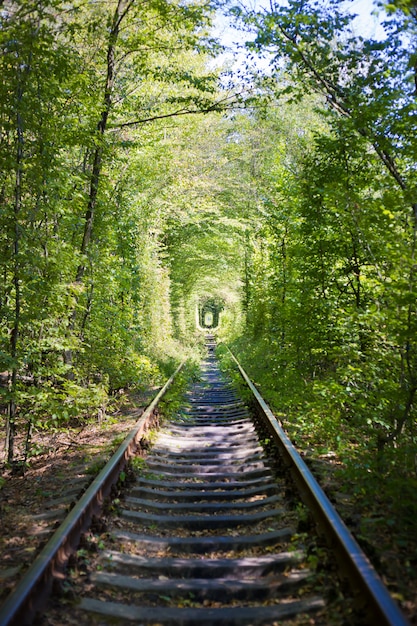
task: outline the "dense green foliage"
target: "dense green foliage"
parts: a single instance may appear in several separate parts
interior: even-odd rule
[[[15,435],[35,427],[58,426],[77,416],[104,409],[108,392],[132,385],[146,385],[159,380],[161,364],[171,367],[184,351],[173,339],[169,300],[170,277],[161,255],[159,193],[173,165],[172,156],[163,149],[164,125],[156,120],[216,107],[217,76],[206,71],[204,57],[211,53],[212,43],[206,36],[212,10],[208,4],[151,1],[116,0],[104,3],[19,0],[2,4],[0,39],[1,52],[0,135],[1,182],[0,255],[2,282],[0,289],[0,369],[7,384],[1,388],[6,415],[7,458],[11,463],[15,454]]]
[[[412,3],[391,3],[385,41],[355,36],[350,28],[352,19],[339,2],[289,2],[259,13],[236,8],[232,10],[255,35],[248,48],[270,54],[272,73],[262,78],[260,86],[268,99],[263,110],[248,117],[252,122],[240,130],[239,141],[255,156],[251,165],[243,164],[245,176],[252,175],[253,198],[252,225],[247,238],[247,278],[244,284],[245,323],[241,338],[234,341],[234,347],[298,443],[320,453],[335,453],[344,461],[352,488],[371,500],[378,496],[405,533],[415,522],[416,508],[410,495],[416,483],[417,295],[415,256],[417,227],[416,162],[415,10]]]
[[[271,66],[251,78],[223,76],[208,63],[217,46],[208,36],[213,7],[199,2],[113,0],[105,3],[22,0],[4,3],[1,15],[0,168],[1,357],[3,422],[9,463],[16,457],[16,436],[30,440],[31,428],[59,427],[74,419],[104,411],[110,394],[122,388],[158,383],[188,350],[198,335],[198,310],[207,301],[221,309],[219,336],[233,345],[296,439],[322,450],[333,450],[350,463],[350,472],[367,472],[370,482],[401,476],[413,487],[416,467],[417,317],[416,253],[417,235],[416,164],[416,18],[414,2],[391,2],[387,8],[384,40],[355,35],[352,18],[339,2],[287,1],[258,12],[229,4],[229,10],[248,32],[247,55],[265,54]]]

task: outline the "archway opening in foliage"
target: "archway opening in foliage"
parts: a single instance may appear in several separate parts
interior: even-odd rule
[[[198,312],[199,324],[201,328],[206,329],[215,329],[219,327],[220,323],[220,315],[224,307],[224,303],[217,298],[212,297],[207,299],[200,301],[198,307]]]
[[[204,313],[203,322],[204,327],[209,328],[213,327],[214,323],[214,317],[212,312],[211,311],[207,311]]]

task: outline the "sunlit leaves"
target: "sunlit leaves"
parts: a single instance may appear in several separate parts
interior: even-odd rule
[[[0,90],[0,185],[1,213],[0,258],[3,282],[0,290],[2,371],[14,373],[9,395],[20,412],[17,420],[47,420],[48,406],[57,424],[76,414],[77,406],[84,416],[82,388],[91,386],[91,400],[98,380],[100,393],[133,384],[140,385],[156,381],[158,370],[153,359],[163,360],[171,350],[172,325],[169,297],[170,283],[159,240],[164,220],[153,202],[160,194],[156,171],[168,163],[159,144],[165,133],[163,126],[137,128],[138,123],[172,115],[179,110],[209,108],[216,97],[216,76],[206,69],[205,58],[215,47],[207,36],[212,13],[208,4],[152,1],[142,3],[113,1],[102,3],[21,0],[3,3],[0,35],[2,83]],[[72,396],[71,411],[56,411],[56,402],[68,403]],[[150,151],[157,162],[149,166]]]

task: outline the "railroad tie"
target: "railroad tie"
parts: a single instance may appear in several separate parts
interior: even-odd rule
[[[283,486],[276,477],[259,441],[249,410],[220,371],[211,349],[202,369],[201,380],[186,393],[186,405],[172,422],[160,431],[141,473],[120,504],[119,514],[111,529],[113,544],[100,553],[98,569],[90,577],[90,591],[81,600],[79,610],[98,616],[99,623],[123,623],[193,625],[228,624],[273,624],[321,609],[325,604],[323,599],[308,591],[312,575],[306,566],[303,552],[294,548],[291,511],[282,499]]]

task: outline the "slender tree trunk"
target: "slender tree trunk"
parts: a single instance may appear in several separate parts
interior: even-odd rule
[[[18,351],[19,330],[21,313],[20,266],[20,219],[22,187],[22,169],[24,136],[23,131],[23,123],[20,109],[23,93],[22,85],[18,86],[17,103],[16,171],[15,182],[14,209],[13,213],[14,221],[13,264],[13,283],[15,295],[14,316],[13,326],[10,336],[10,353],[12,360],[12,369],[9,375],[9,389],[10,397],[8,405],[7,428],[7,462],[12,463],[14,456],[14,443],[16,431],[16,417],[17,413],[16,394],[18,367],[17,361]]]
[[[82,340],[84,337],[85,331],[87,324],[88,318],[91,312],[93,298],[94,288],[94,283],[92,283],[89,289],[87,298],[87,302],[82,321],[80,331]]]
[[[285,310],[287,295],[288,278],[287,273],[287,248],[286,244],[288,232],[287,226],[285,226],[285,232],[282,238],[281,245],[280,244],[281,252],[282,265],[281,308],[281,316],[282,320],[281,327],[281,349],[284,350],[286,343],[286,315]]]
[[[249,313],[249,311],[251,294],[250,293],[250,238],[248,229],[245,233],[244,259],[244,293],[243,306],[247,317]]]
[[[111,29],[109,34],[107,54],[107,70],[101,117],[97,125],[97,141],[93,156],[90,180],[88,204],[84,219],[84,228],[83,237],[80,249],[81,260],[76,273],[75,282],[81,284],[84,277],[87,257],[92,236],[94,219],[97,205],[97,200],[102,168],[104,145],[104,137],[107,127],[108,118],[112,107],[112,98],[114,89],[116,49],[121,24],[133,3],[133,0],[119,0],[113,17]],[[76,321],[76,305],[69,314],[69,333],[74,332]],[[64,352],[64,362],[68,365],[72,365],[73,358],[71,349]]]
[[[91,239],[102,167],[102,163],[104,146],[104,137],[107,127],[108,118],[112,107],[112,100],[115,78],[115,68],[116,48],[119,35],[120,26],[122,21],[126,15],[133,2],[132,0],[119,0],[113,18],[112,25],[109,36],[107,55],[107,68],[106,81],[104,91],[102,114],[97,126],[97,132],[98,136],[96,148],[94,152],[90,183],[89,199],[84,221],[84,230],[82,242],[80,250],[82,257],[86,257]],[[82,282],[85,271],[85,264],[82,260],[78,267],[76,277],[76,282]]]
[[[29,456],[31,446],[33,429],[33,423],[32,418],[31,416],[27,424],[26,434],[25,447],[23,465],[22,471],[24,472],[26,468],[26,464]]]

